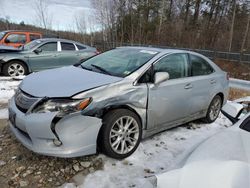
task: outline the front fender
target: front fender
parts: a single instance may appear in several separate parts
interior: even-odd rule
[[[65,149],[68,149],[67,153],[74,153],[74,156],[80,156],[92,154],[96,153],[97,143],[97,139],[99,131],[102,125],[102,120],[98,118],[94,117],[86,116],[81,115],[78,113],[79,114],[66,116],[59,121],[55,126],[55,131],[57,134]]]

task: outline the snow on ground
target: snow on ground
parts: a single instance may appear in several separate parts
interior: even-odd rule
[[[10,98],[14,95],[14,89],[16,89],[20,82],[20,80],[11,78],[9,77],[0,77],[0,103],[7,103]]]
[[[8,117],[8,112],[7,108],[3,108],[5,109],[0,109],[0,119],[7,119]]]
[[[8,77],[0,77],[0,119],[4,119],[8,117],[7,107],[2,108],[1,107],[1,103],[3,106],[7,106],[4,104],[7,104],[9,99],[14,95],[14,91],[18,86],[19,85],[21,80],[23,77],[14,78]]]
[[[221,114],[215,123],[209,124],[194,124],[199,127],[195,129],[188,129],[185,127],[180,127],[160,133],[149,139],[142,141],[135,153],[125,159],[120,161],[109,158],[105,156],[101,155],[104,161],[104,169],[96,172],[85,177],[78,178],[76,184],[65,184],[64,188],[78,187],[83,188],[100,188],[133,187],[143,187],[143,178],[152,174],[164,172],[175,166],[184,154],[185,151],[190,151],[191,148],[223,129],[232,124]]]

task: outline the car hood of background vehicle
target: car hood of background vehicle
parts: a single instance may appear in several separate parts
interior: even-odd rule
[[[116,82],[121,80],[122,78],[103,74],[82,69],[78,67],[70,66],[66,67],[48,70],[37,73],[34,73],[26,77],[20,85],[20,89],[29,94],[36,97],[69,97],[80,92],[94,88],[104,85]]]

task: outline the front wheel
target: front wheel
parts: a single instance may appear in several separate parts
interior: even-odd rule
[[[99,143],[104,153],[112,158],[121,159],[125,158],[131,155],[137,148],[140,142],[142,134],[142,128],[140,120],[137,115],[133,112],[129,110],[123,109],[116,109],[118,110],[113,110],[104,116],[103,121],[103,125],[101,131],[101,142]]]
[[[17,61],[12,61],[8,63],[3,66],[3,74],[6,76],[12,76],[10,77],[18,76],[22,76],[27,74],[28,73],[26,65],[24,63]]]
[[[205,118],[204,121],[208,123],[211,123],[215,121],[219,115],[222,105],[222,100],[220,96],[218,95],[216,95],[213,99],[210,104]]]

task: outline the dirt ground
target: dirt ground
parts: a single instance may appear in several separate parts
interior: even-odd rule
[[[86,175],[95,171],[102,168],[103,163],[101,158],[96,155],[84,157],[67,159],[58,158],[52,157],[48,157],[36,154],[30,151],[20,144],[11,133],[7,125],[7,120],[0,120],[0,188],[15,187],[27,187],[31,188],[38,187],[48,188],[57,187],[61,185],[66,182],[74,182],[73,178],[76,174],[80,172],[85,175]]]

